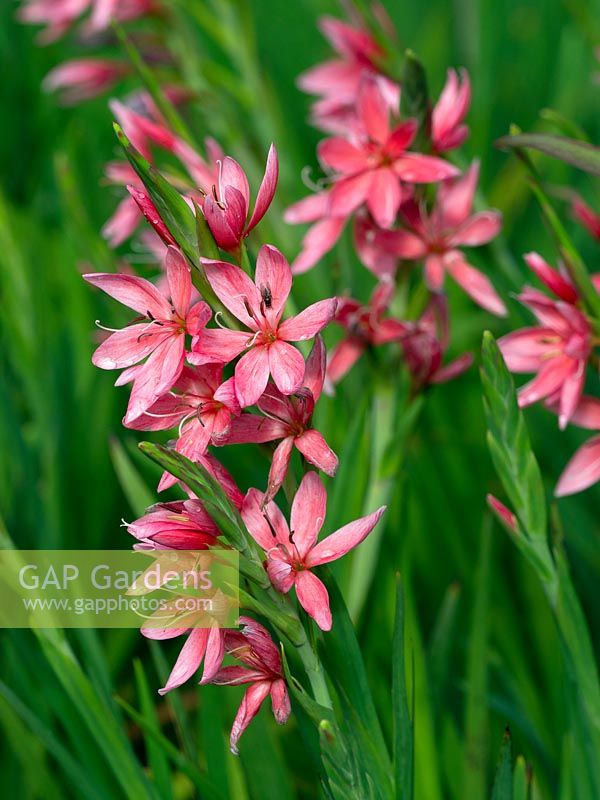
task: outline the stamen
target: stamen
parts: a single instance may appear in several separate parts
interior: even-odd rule
[[[95,320],[95,325],[99,328],[105,331],[113,333],[118,332],[124,329],[113,329],[105,326],[101,324],[99,320]]]

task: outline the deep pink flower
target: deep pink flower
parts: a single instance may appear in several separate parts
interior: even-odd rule
[[[142,321],[112,333],[96,350],[92,360],[95,365],[103,369],[126,369],[118,381],[119,385],[134,380],[125,420],[127,425],[150,408],[155,401],[175,384],[184,366],[185,336],[198,334],[211,316],[210,307],[202,301],[192,304],[192,284],[189,269],[182,255],[172,246],[167,253],[166,266],[170,298],[159,292],[153,284],[142,278],[121,274],[99,273],[83,275],[85,279],[122,303],[140,313]],[[144,359],[144,363],[135,367]]]
[[[325,520],[327,497],[325,489],[318,475],[309,471],[304,477],[293,500],[291,510],[290,527],[277,506],[272,501],[265,504],[265,495],[255,489],[250,489],[246,496],[241,513],[249,532],[267,554],[267,570],[272,583],[279,592],[286,593],[295,585],[298,602],[323,630],[331,630],[332,621],[327,590],[323,583],[311,571],[314,567],[337,560],[363,541],[376,525],[385,510],[385,505],[373,513],[347,524],[317,544],[317,538]]]
[[[401,342],[407,366],[412,376],[415,387],[421,387],[431,384],[441,384],[453,379],[469,368],[473,360],[472,354],[466,353],[443,366],[443,359],[450,342],[449,318],[447,300],[443,295],[433,295],[422,315],[416,323],[406,323],[407,328]]]
[[[517,373],[537,373],[535,378],[519,390],[519,404],[523,407],[545,399],[555,403],[558,408],[560,429],[564,429],[572,417],[581,398],[585,380],[586,364],[591,351],[591,328],[589,320],[575,304],[576,295],[570,282],[547,264],[539,255],[534,253],[524,256],[527,263],[559,299],[555,300],[535,289],[526,287],[518,299],[538,318],[539,326],[516,331],[501,338],[498,343],[510,371]]]
[[[250,684],[244,695],[232,727],[230,738],[230,749],[234,754],[238,754],[238,743],[241,736],[258,712],[264,700],[270,695],[274,717],[278,724],[285,724],[291,712],[290,701],[283,673],[280,654],[267,630],[256,621],[243,615],[239,620],[241,627],[240,631],[230,630],[225,631],[225,651],[247,666],[224,666],[209,680],[202,679],[202,683],[212,683],[218,685],[241,685]]]
[[[473,247],[487,243],[499,233],[501,226],[501,214],[497,211],[471,212],[479,171],[477,161],[463,176],[439,185],[436,206],[430,214],[413,200],[406,202],[401,209],[401,215],[408,228],[390,232],[382,244],[390,254],[397,253],[399,258],[424,259],[426,281],[430,289],[437,292],[442,289],[446,272],[481,306],[492,313],[501,316],[506,314],[506,308],[488,278],[469,264],[458,248],[464,246]]]
[[[161,217],[152,200],[145,189],[141,189],[131,185],[127,185],[127,190],[147,222],[149,223],[166,246],[171,245],[176,246],[176,241],[171,234]]]
[[[119,62],[98,58],[85,58],[70,60],[62,63],[50,71],[46,76],[43,82],[43,88],[47,91],[59,91],[62,103],[66,105],[73,105],[108,91],[128,70],[127,65]]]
[[[392,128],[389,121],[389,108],[375,79],[364,77],[359,91],[357,112],[360,124],[360,133],[349,138],[335,137],[321,141],[318,151],[323,166],[332,172],[335,180],[329,196],[330,216],[346,218],[365,203],[378,225],[383,228],[392,227],[402,200],[402,183],[428,183],[440,181],[456,175],[458,171],[454,166],[439,158],[406,151],[418,133],[416,120],[408,120]]]
[[[334,321],[345,329],[346,335],[332,351],[327,368],[327,378],[333,383],[337,383],[352,367],[368,347],[399,341],[406,334],[407,324],[393,318],[384,318],[396,288],[393,282],[386,280],[378,284],[373,292],[368,305],[364,306],[358,301],[351,298],[339,298],[337,314]]]
[[[244,414],[233,420],[230,433],[226,439],[226,444],[245,443],[262,443],[282,439],[274,452],[268,479],[266,499],[271,500],[280,489],[288,469],[293,447],[297,448],[307,461],[330,476],[336,474],[338,459],[321,434],[312,428],[312,416],[315,404],[321,394],[325,377],[326,355],[322,339],[318,336],[306,364],[302,388],[292,395],[284,395],[271,382],[258,401],[258,407],[265,416]]]
[[[227,363],[244,353],[235,368],[235,388],[240,405],[244,407],[254,404],[264,392],[270,373],[282,394],[292,394],[301,387],[306,365],[300,352],[287,342],[310,340],[332,320],[337,304],[336,298],[318,301],[295,316],[281,322],[284,306],[291,289],[292,277],[290,267],[281,253],[271,245],[264,245],[259,251],[254,283],[243,270],[229,263],[203,259],[206,276],[216,295],[226,308],[252,332],[226,329],[204,329],[194,341],[190,360],[194,363]]]
[[[329,191],[320,191],[301,200],[286,209],[284,213],[284,220],[289,224],[315,223],[309,229],[303,238],[301,251],[291,265],[294,274],[300,274],[309,270],[328,252],[332,249],[338,240],[346,223],[346,219],[342,217],[334,217],[329,215]]]
[[[222,366],[217,364],[207,364],[196,368],[185,366],[171,391],[159,398],[144,414],[128,423],[127,427],[139,430],[165,430],[180,425],[175,449],[192,461],[196,461],[205,454],[209,444],[220,444],[227,438],[233,416],[240,415],[240,407],[236,397],[233,377],[222,383]],[[160,492],[175,483],[175,479],[168,473],[164,473],[158,488]]]
[[[561,475],[555,490],[555,496],[560,497],[580,492],[596,483],[600,480],[600,435],[596,435],[583,444],[576,452],[569,462]],[[580,427],[600,431],[600,399],[583,395],[569,421]]]
[[[247,177],[240,165],[232,158],[226,157],[219,166],[218,184],[212,184],[212,194],[208,188],[202,207],[207,223],[219,247],[227,251],[236,251],[240,246],[242,241],[264,216],[274,197],[278,178],[278,161],[275,146],[271,145],[267,159],[264,176],[258,191],[255,207],[248,222],[250,195]]]
[[[199,500],[195,499],[157,504],[148,509],[144,516],[127,525],[128,532],[135,537],[143,548],[160,549],[203,550],[216,544],[219,531]]]
[[[431,136],[434,149],[438,153],[457,148],[464,142],[468,135],[468,127],[462,123],[468,112],[471,99],[471,88],[468,74],[465,69],[460,69],[460,78],[455,70],[449,68],[446,83],[438,101],[433,108],[431,119]]]

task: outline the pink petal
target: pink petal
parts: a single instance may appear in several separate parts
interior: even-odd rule
[[[188,310],[185,318],[186,328],[186,332],[193,337],[198,336],[212,316],[212,312],[210,306],[203,301],[198,301]]]
[[[439,254],[428,254],[425,260],[425,277],[427,285],[432,291],[440,292],[444,286],[445,269],[443,256]]]
[[[500,338],[498,343],[509,370],[515,373],[523,373],[536,372],[549,354],[556,351],[556,343],[551,340],[557,338],[551,329],[543,328],[527,328],[515,331]]]
[[[270,371],[277,388],[284,394],[288,395],[293,393],[301,387],[305,369],[305,362],[300,352],[295,347],[280,339],[271,344],[268,348],[268,365],[266,375]],[[253,402],[256,402],[266,387],[266,379],[260,393]],[[236,384],[237,382],[237,371],[236,373]]]
[[[337,307],[337,298],[324,299],[309,306],[294,317],[290,317],[281,324],[278,330],[279,338],[288,341],[302,341],[313,338],[334,318]]]
[[[232,187],[240,194],[245,210],[243,216],[245,221],[249,205],[250,193],[248,181],[244,171],[237,161],[228,156],[222,162],[221,172],[219,178],[219,183],[224,193],[227,186]],[[222,193],[220,198],[224,199]]]
[[[398,158],[412,143],[416,135],[419,126],[415,120],[410,119],[397,126],[393,131],[385,144],[385,151],[388,156],[392,158]]]
[[[136,373],[124,421],[126,425],[149,409],[152,404],[162,395],[172,388],[180,374],[184,364],[184,335],[169,336],[170,337],[156,347],[145,363]]]
[[[223,631],[215,625],[210,628],[208,634],[204,662],[204,667],[201,682],[203,684],[210,682],[215,676],[221,667],[225,652],[224,647],[224,638]]]
[[[304,92],[308,94],[327,94],[336,89],[341,85],[346,86],[349,84],[356,86],[356,66],[339,60],[330,60],[317,65],[311,68],[300,75],[297,81],[297,85]]]
[[[397,175],[401,180],[413,183],[430,183],[444,180],[455,176],[459,173],[458,169],[448,162],[436,157],[407,152],[393,162],[393,168]]]
[[[561,388],[565,380],[570,376],[575,362],[567,356],[557,356],[544,362],[535,378],[527,384],[520,388],[518,394],[519,406],[525,407],[548,397]]]
[[[306,560],[306,566],[311,567],[331,562],[341,557],[363,541],[373,529],[386,509],[383,505],[375,512],[352,522],[344,526],[319,543],[310,551]]]
[[[383,95],[375,78],[368,76],[363,79],[358,93],[357,114],[369,138],[380,144],[384,144],[388,138],[390,132],[389,127],[389,111]]]
[[[279,170],[277,152],[273,143],[271,144],[268,155],[266,165],[264,176],[258,191],[256,202],[251,218],[247,226],[247,231],[252,230],[261,220],[272,202],[276,190]]]
[[[265,390],[268,380],[271,362],[271,350],[274,345],[269,346],[259,345],[251,348],[244,354],[235,367],[235,384],[236,394],[241,407],[244,408],[255,404]]]
[[[278,592],[285,594],[289,592],[295,583],[295,578],[296,574],[290,563],[278,549],[272,549],[269,553],[267,564],[267,573],[272,584]]]
[[[180,686],[190,678],[198,669],[205,654],[208,637],[208,630],[201,628],[196,628],[191,630],[166,683],[165,687],[159,690],[159,694],[164,695],[169,691]]]
[[[300,604],[304,609],[315,621],[320,628],[325,631],[329,631],[332,626],[332,619],[329,604],[329,598],[327,590],[322,582],[313,573],[308,570],[302,570],[296,574],[296,579],[295,583],[298,600]]]
[[[302,559],[304,559],[315,543],[325,520],[327,504],[327,496],[325,488],[317,473],[309,470],[302,480],[292,503],[290,522],[294,542]]]
[[[583,396],[576,408],[571,417],[570,422],[580,427],[595,430],[600,430],[600,399],[589,396]]]
[[[292,272],[297,275],[307,271],[315,265],[337,242],[345,225],[345,219],[332,217],[323,219],[311,227],[303,239],[302,250],[292,264]]]
[[[452,229],[463,223],[470,215],[479,177],[479,162],[475,161],[463,175],[451,180],[442,182],[438,190],[437,206],[439,210],[440,224],[443,229]]]
[[[158,235],[165,245],[176,245],[176,242],[160,215],[149,195],[143,190],[131,185],[127,185],[127,190],[135,202],[140,211]]]
[[[112,333],[105,341],[101,343],[92,356],[92,363],[102,369],[117,369],[131,366],[147,356],[162,342],[171,335],[171,331],[162,329],[157,326],[146,323],[140,323]]]
[[[189,269],[183,256],[175,247],[169,246],[167,252],[165,263],[170,294],[172,302],[176,312],[181,318],[185,319],[190,305],[192,289],[192,283]]]
[[[556,270],[551,267],[540,255],[534,252],[531,252],[524,255],[524,259],[528,265],[542,282],[558,297],[568,303],[576,303],[578,299],[578,295],[573,285]]]
[[[358,207],[364,203],[368,195],[372,181],[373,173],[369,170],[357,175],[339,180],[333,186],[329,195],[329,213],[333,216],[346,218],[352,214]]]
[[[241,736],[258,712],[262,703],[269,694],[271,686],[271,681],[262,681],[251,686],[246,690],[232,726],[230,738],[230,749],[233,754],[238,754],[238,743]]]
[[[334,349],[331,354],[327,369],[327,378],[336,384],[354,365],[365,350],[365,343],[361,340],[349,338],[342,341]]]
[[[271,686],[271,697],[273,713],[275,719],[278,724],[285,724],[289,717],[291,712],[291,708],[289,696],[285,682],[282,678],[273,682]]]
[[[233,250],[239,246],[245,220],[243,216],[243,200],[240,194],[230,193],[230,199],[236,208],[229,207],[230,214],[209,195],[205,198],[202,209],[209,228],[218,246],[227,251]]]
[[[248,332],[225,329],[211,329],[203,329],[193,343],[192,352],[188,357],[189,363],[200,365],[210,363],[227,364],[247,348],[251,336]]]
[[[285,518],[276,504],[270,501],[263,510],[264,494],[251,487],[245,498],[241,510],[242,518],[252,537],[260,546],[267,553],[279,543],[288,545],[290,532]]]
[[[285,437],[288,433],[288,426],[278,420],[252,414],[245,413],[232,420],[231,426],[223,444],[264,443]],[[260,407],[262,399],[258,402]]]
[[[326,350],[321,336],[317,334],[312,350],[306,362],[303,386],[310,391],[315,402],[318,400],[321,394],[325,378],[326,364]]]
[[[400,182],[391,168],[380,168],[374,171],[372,180],[367,199],[367,205],[377,224],[382,228],[391,228],[396,218],[401,199]]]
[[[238,267],[226,262],[202,259],[207,279],[215,293],[224,306],[229,310],[242,322],[252,330],[257,330],[257,325],[252,316],[248,313],[247,306],[250,306],[254,313],[258,314],[260,309],[261,297],[258,289],[246,273]]]
[[[143,316],[147,316],[149,311],[153,318],[161,320],[170,319],[170,307],[167,300],[152,283],[136,276],[122,274],[100,273],[93,273],[82,276],[87,282],[97,287],[121,303],[133,309]]]
[[[268,479],[268,486],[266,496],[269,500],[276,496],[283,482],[287,473],[294,444],[294,436],[286,436],[277,446],[273,454]]]
[[[513,513],[493,495],[489,494],[486,497],[488,505],[498,518],[500,522],[512,532],[516,532],[517,528],[517,519],[514,513]]]
[[[260,249],[257,259],[255,281],[262,298],[264,316],[274,327],[278,323],[291,289],[292,283],[292,274],[288,262],[278,249],[270,245],[264,245]]]
[[[563,382],[560,393],[559,410],[559,426],[561,430],[564,430],[571,419],[581,399],[585,382],[585,361],[579,361],[577,366]]]
[[[114,212],[104,225],[101,232],[111,248],[115,248],[119,246],[131,236],[132,236],[141,220],[141,215],[137,203],[130,197],[125,197],[119,204]]]
[[[469,246],[479,246],[487,243],[498,235],[502,226],[502,217],[500,212],[490,211],[484,211],[476,214],[468,218],[455,232],[450,238],[448,244],[453,247],[458,245]]]
[[[353,175],[366,169],[368,165],[368,160],[364,151],[354,145],[346,139],[338,137],[326,139],[321,141],[318,146],[318,153],[319,159],[324,166],[345,175]]]
[[[561,497],[582,491],[600,480],[600,435],[589,440],[577,451],[568,464],[561,476],[555,490],[555,496]]]
[[[429,379],[429,383],[434,384],[441,384],[449,381],[455,378],[467,370],[473,362],[473,355],[470,353],[466,353],[451,362],[437,370]]]
[[[490,312],[498,316],[505,316],[507,312],[505,306],[488,278],[480,272],[468,264],[458,255],[449,254],[445,260],[447,270],[453,278],[472,298],[476,303]]]
[[[319,192],[302,199],[286,209],[283,216],[286,223],[291,224],[311,223],[326,215],[329,203],[328,192]]]
[[[336,455],[327,444],[322,435],[317,431],[313,429],[309,429],[295,439],[295,444],[298,449],[306,459],[310,463],[330,476],[334,476],[337,470],[338,464],[338,459]]]

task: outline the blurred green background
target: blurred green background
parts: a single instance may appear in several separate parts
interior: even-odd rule
[[[157,473],[136,451],[137,435],[120,428],[128,391],[112,387],[114,376],[91,367],[95,320],[122,325],[121,311],[84,285],[80,272],[116,269],[115,259],[98,234],[118,199],[113,188],[100,188],[104,163],[117,153],[105,97],[68,109],[39,89],[50,67],[79,51],[69,40],[40,49],[34,42],[35,31],[16,22],[13,3],[0,4],[0,60],[1,64],[0,193],[0,510],[4,541],[25,548],[129,548],[129,535],[119,526],[152,502]],[[568,719],[569,678],[564,672],[553,622],[535,578],[505,535],[486,521],[485,493],[503,494],[488,458],[477,369],[431,392],[415,433],[408,439],[405,466],[387,518],[382,555],[359,631],[373,689],[388,734],[393,570],[401,567],[407,589],[408,637],[414,647],[417,798],[486,798],[505,725],[511,725],[514,750],[532,764],[542,797],[571,797],[563,773],[578,769]],[[238,697],[237,690],[186,687],[161,700],[155,693],[181,644],[152,646],[134,631],[48,632],[0,632],[0,760],[6,797],[192,797],[206,775],[229,797],[259,800],[317,796],[317,781],[294,723],[277,730],[264,709],[243,740],[240,761],[228,755],[225,742]],[[404,47],[413,48],[426,65],[432,96],[438,96],[448,66],[466,66],[472,78],[471,136],[462,152],[482,159],[482,194],[506,216],[502,244],[473,256],[507,298],[526,277],[520,255],[534,248],[555,263],[553,249],[516,160],[494,149],[493,142],[514,122],[524,129],[557,130],[539,118],[540,109],[554,108],[584,129],[592,142],[600,142],[599,85],[594,82],[594,47],[600,40],[600,3],[581,0],[517,0],[404,3],[385,1]],[[316,169],[314,150],[320,135],[305,124],[309,102],[293,85],[299,72],[328,56],[328,47],[315,28],[319,13],[340,13],[336,3],[319,0],[173,3],[170,39],[183,71],[201,95],[191,114],[197,135],[214,134],[248,167],[255,186],[269,141],[277,143],[283,170],[273,215],[306,192],[299,175],[304,164]],[[600,641],[598,504],[600,487],[560,503],[568,555],[594,640]],[[356,472],[355,489],[342,499],[345,520],[360,511],[359,482],[368,458],[368,428],[357,445],[348,432],[362,424],[364,375],[359,367],[320,411],[321,426],[349,473]],[[549,493],[567,460],[585,435],[577,430],[559,433],[555,419],[539,408],[526,413]],[[450,286],[454,352],[477,351],[485,327],[500,335],[528,319],[512,299],[510,319],[498,323]],[[350,286],[334,253],[316,270],[295,282],[300,305]],[[600,210],[598,184],[558,163],[539,162],[551,185],[575,188]],[[264,483],[267,464],[250,447],[226,454],[243,489]],[[599,248],[570,220],[567,207],[558,195],[556,205],[594,272]],[[293,259],[303,231],[277,225],[262,231]],[[373,281],[358,266],[352,279],[352,293],[366,300]],[[209,37],[195,8],[215,16],[225,41]],[[140,712],[140,719],[121,708],[121,698]],[[160,735],[174,744],[166,756]],[[255,51],[247,35],[255,30]]]

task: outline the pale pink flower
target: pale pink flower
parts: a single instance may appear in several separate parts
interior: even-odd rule
[[[400,211],[402,219],[408,228],[390,232],[384,244],[388,252],[397,253],[399,257],[413,259],[424,259],[426,283],[431,290],[437,292],[442,291],[445,274],[448,273],[475,302],[492,313],[501,316],[506,315],[506,308],[488,278],[466,261],[460,247],[475,247],[487,243],[499,234],[502,222],[501,213],[495,210],[472,213],[472,206],[480,168],[476,161],[463,176],[443,183],[439,186],[436,203],[432,212],[428,214],[424,207],[411,200],[404,203]]]
[[[570,495],[584,490],[596,483],[600,480],[600,435],[596,435],[583,444],[576,452],[569,462],[561,475],[555,490],[555,496],[560,497]],[[573,424],[583,428],[600,431],[600,399],[583,395],[569,421]]]
[[[217,444],[225,442],[231,426],[232,418],[240,414],[240,407],[236,396],[233,377],[222,383],[222,365],[208,364],[194,368],[185,366],[172,389],[160,398],[141,416],[127,423],[127,427],[139,430],[166,430],[178,425],[179,429],[175,449],[194,462],[205,454],[210,443]],[[165,471],[157,490],[162,491],[175,483],[175,479]]]
[[[24,0],[17,12],[20,20],[26,23],[46,26],[39,36],[39,41],[46,44],[54,41],[62,36],[80,16],[84,14],[91,5],[92,0]]]
[[[240,631],[230,630],[225,631],[225,651],[243,663],[245,667],[237,665],[223,667],[209,680],[202,679],[202,683],[236,686],[250,684],[243,697],[232,727],[230,738],[230,749],[234,754],[238,754],[238,743],[241,736],[257,713],[265,699],[270,695],[274,718],[278,724],[285,724],[291,712],[291,706],[282,668],[280,653],[267,630],[256,621],[243,615],[239,620],[241,627]]]
[[[539,325],[535,327],[522,329],[502,337],[498,342],[509,370],[516,373],[537,373],[534,379],[519,389],[519,404],[522,408],[546,398],[557,405],[560,429],[564,429],[571,419],[581,398],[585,381],[586,365],[591,351],[592,333],[590,322],[585,315],[575,304],[577,295],[568,278],[554,270],[537,254],[531,253],[524,256],[527,263],[558,299],[554,300],[536,289],[527,287],[517,298],[536,315]]]
[[[457,377],[470,367],[474,358],[467,352],[444,366],[443,362],[444,356],[450,342],[449,318],[447,300],[443,295],[433,295],[422,315],[416,323],[406,323],[406,331],[401,341],[405,359],[415,387],[420,388],[427,385],[444,383]]]
[[[320,542],[316,540],[325,520],[327,499],[326,492],[319,475],[309,471],[304,477],[293,500],[291,508],[290,527],[277,506],[272,501],[265,504],[265,495],[255,489],[250,489],[242,507],[242,516],[250,534],[267,554],[267,570],[270,580],[278,591],[286,594],[294,585],[299,603],[324,631],[331,630],[332,622],[327,589],[321,581],[311,570],[318,566],[337,560],[363,541],[373,529],[386,509],[384,505],[373,513],[347,524]]]
[[[471,99],[471,88],[468,74],[465,69],[460,69],[460,77],[454,69],[448,69],[446,83],[438,101],[434,106],[431,117],[431,136],[434,149],[438,153],[447,151],[457,148],[464,142],[468,135],[468,127],[462,123],[468,112]]]
[[[122,274],[98,273],[84,275],[84,279],[140,314],[143,321],[114,332],[97,348],[92,359],[94,364],[103,369],[125,369],[118,381],[119,385],[134,380],[125,420],[127,425],[150,408],[155,401],[175,384],[183,368],[187,335],[196,336],[212,315],[209,306],[202,301],[192,304],[192,283],[189,269],[182,255],[174,248],[169,248],[166,265],[170,299],[146,279]]]
[[[219,531],[199,500],[195,499],[157,504],[148,509],[144,515],[127,526],[128,532],[137,539],[144,549],[163,549],[204,550],[216,544]]]
[[[263,179],[259,188],[254,209],[248,221],[250,194],[248,181],[245,172],[234,159],[227,157],[219,165],[218,183],[212,185],[212,194],[206,189],[207,194],[201,205],[208,225],[218,246],[227,251],[237,251],[243,240],[264,216],[274,197],[278,178],[278,161],[275,146],[271,145],[268,155]]]
[[[255,403],[264,392],[270,373],[279,390],[284,394],[292,394],[300,388],[306,366],[301,353],[288,342],[309,340],[322,330],[333,318],[338,301],[333,298],[314,303],[294,317],[281,321],[286,300],[291,290],[292,278],[290,267],[281,253],[271,245],[265,245],[259,250],[254,283],[243,270],[229,263],[202,259],[207,279],[220,301],[249,331],[231,330],[226,328],[204,329],[193,342],[192,363],[227,363],[243,353],[235,368],[235,387],[240,406],[246,407]]]
[[[400,340],[407,331],[407,324],[393,318],[384,318],[395,290],[394,283],[386,280],[378,284],[374,290],[367,306],[352,298],[339,298],[335,322],[345,328],[345,336],[332,351],[327,368],[327,379],[335,384],[348,372],[368,347],[380,345]]]
[[[63,62],[48,73],[43,82],[43,88],[47,91],[59,91],[61,102],[66,105],[73,105],[108,91],[128,70],[127,65],[120,62],[98,58],[83,58]]]
[[[390,228],[395,221],[402,199],[402,183],[433,183],[458,174],[456,167],[439,158],[408,151],[418,131],[416,120],[408,120],[392,128],[389,120],[390,112],[376,80],[371,78],[364,78],[359,91],[357,111],[361,133],[350,138],[334,137],[321,141],[318,150],[319,158],[325,168],[331,171],[334,182],[329,195],[330,216],[346,218],[365,203],[380,228]]]
[[[339,460],[319,432],[312,428],[312,416],[315,405],[321,394],[325,377],[326,355],[322,339],[318,336],[306,364],[302,387],[293,395],[283,395],[275,385],[270,383],[258,401],[258,408],[265,416],[243,414],[232,421],[231,431],[226,440],[226,444],[245,443],[263,443],[281,439],[274,452],[269,473],[266,499],[271,500],[279,490],[287,473],[294,446],[309,463],[331,476],[335,474]]]

